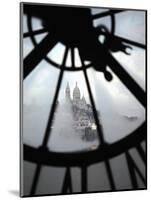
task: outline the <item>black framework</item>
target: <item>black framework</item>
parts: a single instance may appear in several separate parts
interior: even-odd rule
[[[116,184],[112,174],[112,170],[110,164],[110,159],[124,153],[126,157],[133,190],[134,189],[140,189],[137,182],[136,173],[137,173],[144,184],[145,189],[147,186],[147,177],[142,175],[137,165],[128,151],[132,148],[136,148],[145,166],[146,166],[146,153],[143,149],[140,144],[142,141],[146,141],[146,121],[134,131],[124,138],[116,142],[109,144],[105,141],[102,129],[98,117],[94,98],[91,90],[91,86],[87,72],[87,68],[92,67],[97,71],[103,73],[106,81],[112,81],[112,74],[107,69],[108,65],[112,70],[141,104],[146,108],[147,104],[146,94],[143,90],[112,55],[111,52],[118,52],[122,51],[128,54],[126,50],[135,46],[140,48],[146,50],[146,43],[143,44],[124,38],[115,35],[115,29],[116,25],[115,14],[128,11],[123,9],[113,9],[93,15],[91,15],[90,8],[66,7],[48,5],[30,4],[21,4],[21,16],[24,12],[27,16],[28,32],[21,34],[21,39],[29,37],[34,46],[33,50],[28,55],[23,61],[23,79],[25,79],[36,67],[42,59],[44,59],[55,67],[59,68],[60,72],[57,85],[46,128],[41,146],[39,148],[35,148],[26,144],[23,145],[23,159],[30,162],[36,163],[37,165],[29,196],[34,196],[37,186],[41,170],[44,165],[49,166],[66,167],[66,171],[62,187],[61,194],[74,193],[72,184],[70,168],[75,166],[81,168],[81,193],[89,192],[87,188],[87,169],[89,166],[99,162],[104,162],[105,164],[107,174],[110,185],[111,191],[116,191]],[[51,132],[51,127],[53,120],[57,100],[63,77],[65,71],[82,71],[84,75],[97,127],[100,144],[99,148],[93,151],[86,152],[64,153],[57,153],[49,151],[47,147],[48,142]],[[57,42],[61,42],[66,46],[61,66],[55,61],[46,56],[49,51],[53,49]],[[105,17],[109,15],[111,22],[111,28],[110,32],[104,25],[96,28],[93,27],[93,20],[96,19]],[[38,17],[43,23],[43,29],[33,31],[32,24],[32,17]],[[79,51],[81,62],[81,66],[77,68],[75,64],[74,48],[77,47]],[[48,32],[47,36],[39,43],[36,42],[35,35]],[[67,67],[66,64],[67,55],[69,50],[71,50],[71,68]],[[103,43],[98,41],[98,36],[102,35],[106,38]],[[87,65],[85,60],[91,60]],[[104,58],[100,60],[100,54]],[[51,22],[50,18],[53,19]]]

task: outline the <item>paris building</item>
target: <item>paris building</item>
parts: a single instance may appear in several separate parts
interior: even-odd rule
[[[92,106],[88,103],[87,102],[84,96],[81,95],[80,89],[77,82],[76,83],[72,93],[69,83],[68,82],[65,91],[65,104],[71,108],[70,110],[70,114],[68,113],[65,114],[64,117],[72,117],[73,119],[73,123],[72,125],[76,133],[79,133],[80,137],[84,140],[89,141],[95,140],[97,137],[97,130],[94,117],[93,112]],[[99,113],[98,114],[99,116]],[[73,116],[70,116],[71,115]]]

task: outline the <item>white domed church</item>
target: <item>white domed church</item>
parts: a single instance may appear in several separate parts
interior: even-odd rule
[[[78,83],[76,82],[72,95],[71,94],[69,83],[68,82],[65,91],[65,103],[70,105],[72,109],[71,108],[74,121],[73,127],[76,132],[81,133],[82,138],[88,140],[94,140],[97,136],[97,131],[94,118],[92,106],[86,102],[84,95],[81,98],[80,88],[79,90]]]

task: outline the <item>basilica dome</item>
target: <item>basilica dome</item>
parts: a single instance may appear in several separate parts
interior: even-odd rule
[[[80,90],[78,86],[77,87],[77,83],[76,81],[76,85],[73,91],[73,100],[79,100],[80,98]]]

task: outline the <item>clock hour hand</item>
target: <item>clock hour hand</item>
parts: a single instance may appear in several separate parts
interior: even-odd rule
[[[101,35],[105,36],[104,42],[102,44],[108,49],[113,52],[116,52],[121,51],[126,54],[129,55],[130,55],[130,53],[126,51],[129,49],[132,49],[132,47],[128,45],[125,45],[122,40],[122,39],[111,34],[106,26],[102,25],[101,25],[96,28],[96,29],[98,36]]]
[[[85,41],[85,44],[84,41],[82,45],[80,45],[79,50],[80,57],[84,60],[89,60],[91,61],[93,66],[97,71],[105,73],[104,74],[104,76],[107,81],[111,81],[112,80],[112,76],[110,72],[106,70],[107,66],[107,59],[106,54],[104,50],[104,46],[100,43],[98,41],[96,37],[90,37],[92,38],[87,38],[87,40],[88,42]]]

